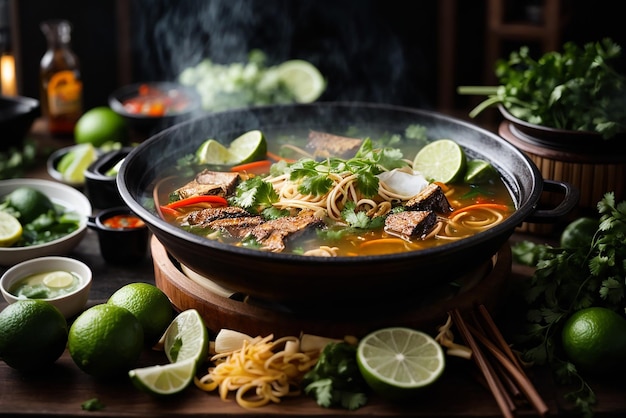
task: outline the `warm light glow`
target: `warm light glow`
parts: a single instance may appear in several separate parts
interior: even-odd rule
[[[0,67],[1,87],[1,91],[3,95],[11,96],[15,96],[17,93],[17,88],[15,74],[15,60],[13,55],[7,54],[3,54],[0,58]]]

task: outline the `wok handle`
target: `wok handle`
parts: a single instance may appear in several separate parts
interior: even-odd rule
[[[563,199],[555,208],[549,209],[539,209],[532,213],[526,220],[527,222],[542,223],[550,223],[554,222],[570,213],[579,203],[580,196],[580,192],[578,188],[571,184],[566,182],[561,182],[547,179],[549,180],[544,180],[543,191],[552,192],[560,192],[564,195]]]

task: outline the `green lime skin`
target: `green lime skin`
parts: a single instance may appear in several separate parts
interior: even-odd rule
[[[560,245],[562,248],[577,249],[575,248],[589,249],[591,246],[593,238],[599,227],[599,220],[596,218],[586,217],[582,217],[573,221],[566,226],[560,236]]]
[[[81,370],[95,378],[106,379],[123,375],[135,367],[144,346],[142,326],[135,316],[127,309],[110,304],[104,303],[90,307],[78,316],[70,327],[68,339],[68,350],[74,362]]]
[[[626,369],[626,318],[614,311],[601,307],[593,307],[580,310],[571,315],[565,323],[562,332],[562,347],[568,359],[579,369],[587,373],[598,374],[607,374]]]
[[[142,326],[144,333],[144,341],[146,345],[151,346],[158,341],[174,318],[174,311],[170,301],[166,294],[156,286],[148,283],[131,283],[122,287],[112,294],[107,303],[122,307],[128,310],[138,319]]]
[[[9,366],[15,369],[26,372],[34,372],[52,364],[64,353],[68,336],[68,325],[66,320],[59,310],[50,303],[40,300],[20,300],[7,306],[0,314],[0,358]]]
[[[98,106],[89,110],[82,115],[75,126],[74,133],[75,143],[79,144],[86,143],[90,143],[95,147],[100,147],[109,142],[114,142],[127,143],[130,135],[128,125],[124,117],[117,113],[107,106]]]
[[[9,206],[19,213],[17,217],[22,225],[28,224],[41,215],[55,210],[54,204],[46,194],[37,189],[29,187],[19,187],[6,196],[5,201],[8,201]]]

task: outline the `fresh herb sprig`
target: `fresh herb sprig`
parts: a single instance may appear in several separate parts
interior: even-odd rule
[[[0,180],[15,178],[22,176],[26,170],[34,166],[37,155],[37,148],[35,142],[30,139],[26,139],[22,147],[11,147],[7,150],[0,153]]]
[[[339,342],[326,345],[313,369],[305,375],[302,383],[305,393],[314,397],[318,405],[327,408],[338,406],[351,410],[355,410],[365,405],[367,401],[367,386],[358,368],[356,357],[356,347],[346,342]]]
[[[475,117],[487,108],[500,103],[514,116],[527,122],[546,127],[568,130],[597,132],[607,139],[626,131],[626,77],[616,71],[612,64],[621,54],[621,47],[607,37],[600,42],[590,42],[581,47],[572,42],[565,43],[561,52],[555,51],[547,52],[536,60],[531,57],[530,49],[526,46],[512,52],[507,60],[498,60],[495,67],[495,73],[501,85],[490,87],[480,87],[462,86],[457,90],[462,94],[488,95],[487,99],[474,108],[470,113],[470,117]]]
[[[298,189],[301,193],[317,196],[327,193],[333,185],[329,175],[333,173],[338,174],[350,173],[357,176],[356,187],[366,197],[374,197],[378,192],[379,181],[376,176],[385,170],[390,170],[408,165],[408,163],[402,160],[403,155],[399,149],[390,147],[380,148],[375,148],[371,139],[366,138],[354,157],[349,159],[331,158],[319,162],[312,159],[303,159],[294,163],[287,168],[291,180],[300,182]]]
[[[356,176],[356,188],[366,197],[374,197],[378,192],[379,180],[376,176],[384,171],[408,165],[407,161],[403,160],[401,150],[389,147],[375,148],[370,138],[364,140],[354,157],[349,159],[329,158],[320,162],[309,158],[304,158],[290,164],[280,162],[273,165],[270,170],[272,175],[288,174],[292,181],[298,182],[298,191],[304,194],[319,196],[329,192],[333,184],[330,175],[350,173]],[[271,204],[277,201],[278,197],[271,184],[265,181],[260,177],[255,177],[239,184],[236,191],[236,195],[230,200],[231,204],[259,213],[271,207]]]
[[[525,359],[539,365],[550,365],[558,381],[564,384],[577,384],[578,388],[566,395],[585,416],[592,416],[592,407],[596,400],[594,392],[573,364],[564,359],[560,351],[560,332],[564,323],[573,312],[592,306],[602,306],[624,314],[626,306],[626,201],[616,204],[614,193],[609,191],[596,206],[600,216],[599,225],[589,248],[561,248],[548,245],[522,242],[512,247],[516,261],[536,266],[531,279],[523,282],[520,291],[529,307],[522,327],[511,337],[522,351]]]

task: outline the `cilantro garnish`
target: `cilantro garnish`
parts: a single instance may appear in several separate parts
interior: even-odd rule
[[[351,410],[355,410],[365,405],[367,401],[366,384],[358,368],[356,357],[356,346],[343,342],[339,342],[326,345],[315,366],[304,377],[302,384],[305,393],[314,397],[318,405],[327,408],[338,406]]]
[[[624,314],[626,300],[626,201],[616,205],[613,191],[605,194],[597,206],[600,222],[589,248],[561,248],[545,245],[522,242],[513,246],[513,253],[517,262],[536,266],[534,274],[529,280],[523,282],[520,291],[528,307],[525,318],[512,337],[527,360],[539,365],[547,365],[551,367],[559,383],[577,385],[576,389],[566,395],[566,399],[571,400],[577,409],[586,416],[592,416],[592,407],[596,401],[594,392],[574,365],[561,357],[560,346],[560,331],[564,323],[573,312],[592,306],[602,306]]]
[[[342,217],[352,228],[365,229],[376,229],[381,228],[384,224],[385,218],[380,216],[371,218],[363,211],[356,211],[356,203],[352,201],[347,201],[341,213]]]
[[[261,178],[257,176],[240,183],[236,189],[235,195],[229,199],[231,204],[235,205],[254,213],[260,213],[265,209],[271,207],[272,203],[278,201],[278,196],[272,185]]]
[[[379,179],[377,175],[386,170],[390,170],[408,165],[406,161],[402,160],[402,153],[399,149],[391,148],[374,148],[371,139],[365,139],[354,157],[349,159],[329,158],[319,162],[309,158],[304,158],[290,164],[283,162],[273,164],[270,170],[272,176],[288,174],[291,181],[298,182],[298,191],[307,195],[320,196],[328,193],[333,185],[332,174],[339,175],[356,175],[356,186],[360,193],[367,197],[374,197],[378,192]],[[230,203],[255,213],[262,213],[266,216],[275,217],[282,214],[273,212],[264,212],[278,201],[278,196],[270,182],[264,181],[262,177],[255,177],[239,184],[235,192],[235,196],[230,199]]]

